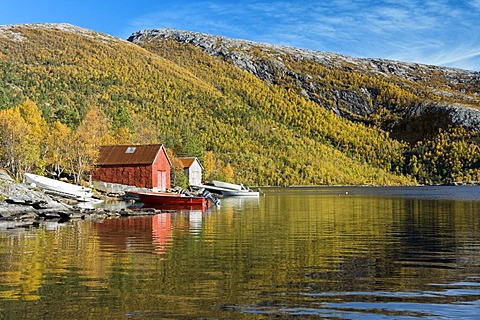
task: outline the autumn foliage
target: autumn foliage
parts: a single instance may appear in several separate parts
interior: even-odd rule
[[[383,115],[391,117],[392,105],[401,106],[414,102],[416,98],[396,84],[371,77],[356,77],[344,72],[335,72],[309,64],[297,66],[325,74],[324,85],[339,81],[368,85],[380,93],[373,102],[385,107],[363,123],[346,120],[329,111],[331,101],[327,95],[316,102],[304,98],[287,83],[268,84],[248,73],[193,48],[174,43],[144,48],[110,37],[86,31],[76,32],[61,30],[54,27],[34,28],[18,26],[11,31],[23,36],[23,40],[0,34],[0,163],[19,180],[27,171],[42,174],[70,175],[76,182],[87,179],[98,154],[98,147],[103,144],[162,143],[170,150],[172,157],[197,156],[204,167],[204,179],[219,179],[251,185],[304,185],[371,184],[383,185],[474,180],[478,180],[478,157],[476,137],[462,132],[444,131],[416,145],[394,139],[383,128],[364,123],[384,123]],[[178,174],[179,183],[185,179]]]

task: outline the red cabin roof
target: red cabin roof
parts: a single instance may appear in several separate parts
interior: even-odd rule
[[[153,144],[149,145],[122,145],[104,146],[100,147],[99,157],[96,164],[97,166],[116,165],[146,165],[153,164],[160,151],[164,152],[169,162],[168,156],[164,147],[162,144]]]

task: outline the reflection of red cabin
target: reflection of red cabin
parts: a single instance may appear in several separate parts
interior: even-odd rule
[[[145,188],[150,188],[163,191],[170,187],[170,171],[171,163],[163,145],[158,144],[152,145],[127,145],[101,146],[100,151],[99,158],[92,173],[92,180],[127,185]]]
[[[160,254],[166,253],[166,249],[171,242],[172,233],[171,226],[171,213],[162,213],[154,216],[144,217],[134,217],[127,219],[108,219],[94,224],[97,231],[98,238],[102,247],[119,249],[123,250],[137,246],[137,248],[147,249],[146,245],[151,244],[153,252]]]

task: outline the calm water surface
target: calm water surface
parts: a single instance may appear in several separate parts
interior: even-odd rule
[[[224,199],[220,208],[206,211],[175,211],[147,217],[98,221],[77,221],[63,224],[45,223],[38,228],[25,230],[0,228],[0,319],[262,319],[272,318],[319,319],[478,319],[480,314],[480,187],[403,187],[397,188],[281,188],[264,189],[266,196],[259,199]]]

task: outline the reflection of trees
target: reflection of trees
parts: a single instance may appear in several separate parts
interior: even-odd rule
[[[473,228],[475,220],[471,204],[463,202],[445,202],[417,201],[413,210],[411,200],[397,198],[359,197],[342,195],[335,197],[288,197],[282,196],[272,199],[268,204],[268,210],[274,213],[259,217],[258,225],[265,226],[265,230],[258,230],[254,250],[262,256],[263,266],[273,265],[277,268],[265,268],[265,270],[275,269],[275,274],[265,277],[272,280],[272,286],[282,283],[291,290],[305,290],[304,286],[316,291],[368,291],[380,287],[393,291],[419,288],[445,278],[460,260],[469,260],[458,254],[463,237],[472,237],[472,231],[467,236],[462,228],[466,228],[465,219],[469,219]],[[418,259],[418,263],[406,261],[413,256]],[[295,212],[288,215],[284,212]],[[273,231],[270,226],[276,226]]]
[[[41,303],[18,302],[17,306],[0,301],[0,308],[21,314],[27,309],[33,314],[46,314],[59,318],[100,317],[104,314],[123,317],[127,314],[165,318],[180,316],[228,318],[234,310],[222,310],[220,306],[257,304],[274,297],[279,304],[290,304],[292,299],[302,300],[306,293],[371,292],[381,290],[389,292],[423,290],[427,284],[462,278],[464,273],[479,274],[476,247],[479,243],[478,206],[472,202],[438,202],[350,195],[310,195],[306,192],[301,194],[266,196],[248,210],[241,210],[232,204],[211,212],[190,216],[187,211],[148,217],[68,224],[63,228],[50,232],[40,230],[33,235],[27,232],[16,236],[0,234],[1,276],[10,287],[0,290],[3,299],[42,299]],[[327,301],[336,297],[315,300]]]
[[[51,281],[54,274],[54,281],[61,283],[71,276],[71,272],[81,266],[89,266],[80,272],[87,278],[97,279],[105,275],[99,265],[97,241],[86,224],[73,224],[63,228],[58,224],[54,230],[33,230],[29,232],[21,232],[14,236],[8,236],[0,233],[0,251],[2,255],[0,266],[7,268],[1,272],[2,281],[9,284],[10,290],[4,291],[0,289],[0,294],[3,298],[26,300],[35,300],[41,297],[42,288],[46,282]]]
[[[393,236],[398,245],[392,253],[397,265],[398,271],[404,279],[414,285],[422,279],[431,280],[434,284],[437,279],[444,279],[453,269],[467,267],[470,263],[466,264],[461,261],[465,259],[461,253],[465,248],[464,237],[473,238],[479,236],[469,232],[465,233],[464,227],[474,227],[476,219],[473,214],[473,202],[451,201],[432,201],[404,200],[405,209],[401,219],[396,220],[395,230],[399,230]]]
[[[398,254],[400,259],[411,260],[415,261],[417,257],[426,262],[430,260],[434,263],[436,259],[442,260],[450,253],[454,253],[455,247],[455,210],[453,201],[427,201],[409,200],[405,202],[405,208],[406,214],[399,229],[402,230],[395,235],[401,244]],[[443,212],[438,212],[440,207]]]

